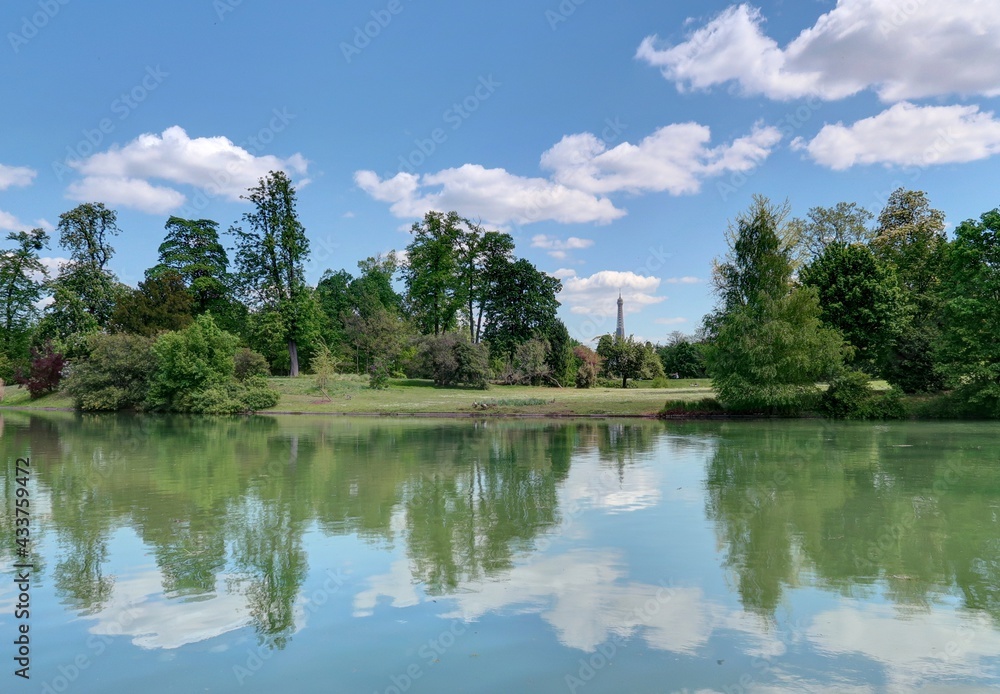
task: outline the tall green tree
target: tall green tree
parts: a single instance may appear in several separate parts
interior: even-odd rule
[[[217,222],[205,219],[191,220],[171,216],[165,224],[166,234],[158,249],[159,258],[158,264],[145,272],[148,278],[173,271],[179,274],[193,299],[192,310],[196,316],[210,310],[217,315],[220,303],[228,300],[232,287],[232,279],[228,272],[229,257],[219,238]]]
[[[941,333],[942,303],[940,280],[945,258],[946,244],[943,213],[931,207],[925,192],[899,189],[892,193],[878,218],[877,232],[870,245],[879,259],[893,266],[902,290],[907,314],[887,348],[881,371],[884,377],[907,392],[935,391],[944,386],[944,380],[936,365],[934,347]]]
[[[794,219],[789,223],[799,225],[799,242],[808,258],[813,259],[821,255],[827,247],[833,244],[849,245],[854,244],[867,244],[874,235],[875,231],[869,224],[875,218],[872,213],[854,203],[839,202],[833,207],[814,207],[810,209],[805,220]]]
[[[47,272],[40,259],[40,253],[47,245],[49,236],[42,228],[29,231],[11,232],[5,239],[14,242],[14,248],[0,250],[0,318],[2,325],[0,332],[0,353],[12,358],[26,357],[27,353],[27,335],[38,314],[36,304],[43,295]]]
[[[411,226],[412,241],[407,247],[407,266],[404,272],[409,308],[422,334],[439,335],[456,327],[458,314],[465,301],[465,289],[461,281],[459,252],[465,233],[466,221],[455,212],[444,213],[432,211],[427,213],[422,221]]]
[[[272,171],[243,197],[253,205],[254,210],[243,215],[244,227],[235,226],[230,230],[237,238],[237,262],[239,282],[247,305],[256,311],[272,314],[271,326],[279,330],[279,337],[287,346],[290,376],[299,375],[299,342],[316,330],[315,303],[307,290],[304,275],[304,265],[309,255],[309,242],[297,215],[295,190],[287,175],[280,171]]]
[[[559,280],[540,271],[531,263],[523,258],[497,267],[492,291],[486,301],[484,315],[483,339],[489,343],[494,356],[504,355],[512,356],[517,345],[537,336],[543,337],[550,332],[556,319],[556,312],[560,304],[556,297],[562,286]]]
[[[187,290],[184,280],[180,274],[172,270],[168,270],[156,274],[141,282],[136,290],[130,292],[119,301],[110,320],[109,327],[116,331],[151,337],[161,332],[181,330],[191,323],[193,317],[194,299]]]
[[[783,247],[781,230],[788,208],[774,207],[766,198],[757,196],[748,211],[738,216],[729,235],[731,250],[725,262],[717,264],[715,278],[720,307],[706,322],[712,337],[707,356],[708,365],[718,397],[729,408],[773,411],[791,410],[799,406],[803,396],[813,390],[815,382],[832,374],[841,364],[842,338],[838,331],[821,324],[819,303],[815,289],[792,286],[792,264],[787,247]]]
[[[960,395],[981,411],[995,417],[1000,416],[1000,301],[1000,208],[982,214],[980,220],[968,220],[957,226],[955,239],[949,246],[946,265],[944,295],[946,299],[940,351],[943,370],[958,387]]]
[[[51,285],[58,304],[61,295],[69,301],[69,294],[74,295],[100,328],[107,326],[117,302],[128,290],[106,266],[115,253],[110,239],[120,233],[117,223],[117,214],[102,203],[84,203],[61,215],[57,226],[60,236],[60,245],[69,252],[70,260],[64,265]],[[57,288],[64,291],[56,292]]]
[[[856,366],[871,374],[877,374],[885,350],[899,330],[905,308],[893,267],[877,259],[869,247],[856,243],[851,245],[835,242],[826,246],[822,253],[800,272],[799,278],[805,286],[814,287],[818,293],[824,323],[838,329],[855,349],[853,361]]]
[[[496,231],[483,231],[480,225],[467,222],[469,228],[461,238],[458,256],[460,279],[467,304],[465,308],[470,337],[473,343],[478,343],[482,335],[483,315],[491,295],[495,292],[500,276],[499,270],[507,266],[513,258],[514,240],[509,234]]]
[[[622,379],[622,388],[627,388],[628,379],[641,378],[647,361],[645,345],[634,340],[632,336],[625,338],[614,338],[606,350],[604,368],[610,374]]]

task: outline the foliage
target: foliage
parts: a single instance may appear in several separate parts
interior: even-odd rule
[[[538,335],[545,335],[551,331],[559,304],[556,295],[561,289],[561,281],[539,270],[527,260],[521,259],[503,265],[497,269],[498,275],[484,309],[486,325],[483,330],[483,339],[490,343],[491,351],[497,355],[513,355],[516,346]]]
[[[190,220],[172,216],[165,223],[166,235],[158,249],[159,263],[145,272],[148,279],[170,272],[179,274],[193,300],[192,311],[196,316],[211,310],[217,315],[222,305],[228,302],[233,280],[228,273],[228,254],[219,239],[217,222],[205,219]]]
[[[28,232],[24,231],[8,234],[6,239],[15,243],[15,248],[7,250],[0,250],[0,354],[15,357],[27,354],[27,337],[33,321],[39,314],[35,306],[43,294],[44,283],[35,277],[46,277],[46,270],[40,259],[40,251],[46,247],[49,239],[48,235],[43,229],[35,229]]]
[[[516,346],[512,364],[512,376],[507,382],[511,384],[517,384],[540,385],[552,379],[552,372],[547,360],[550,348],[548,342],[544,340],[533,338]]]
[[[157,367],[151,379],[148,404],[151,409],[181,412],[199,412],[215,414],[245,412],[272,406],[277,403],[277,394],[270,390],[263,376],[253,376],[241,382],[236,380],[234,355],[238,341],[236,337],[221,330],[208,313],[196,318],[190,326],[182,331],[165,333],[158,338],[153,347],[157,360]]]
[[[243,215],[244,228],[235,226],[230,230],[237,238],[237,260],[239,284],[247,304],[265,313],[276,313],[279,319],[272,323],[280,328],[279,339],[287,344],[290,375],[297,376],[299,372],[298,342],[316,329],[314,303],[308,293],[304,278],[304,264],[309,254],[309,242],[297,215],[295,190],[286,174],[280,171],[272,171],[243,197],[256,209]]]
[[[573,352],[578,364],[575,383],[577,388],[590,388],[596,385],[601,369],[602,361],[601,357],[593,350],[583,345],[578,345],[573,348]]]
[[[260,353],[246,347],[238,349],[234,356],[234,377],[239,381],[245,381],[256,376],[261,376],[266,377],[270,375],[269,365],[266,358]]]
[[[874,235],[874,230],[868,226],[874,217],[872,213],[854,203],[839,202],[832,208],[814,207],[809,210],[806,220],[795,219],[790,223],[800,225],[799,242],[808,257],[814,259],[822,255],[832,243],[847,246],[854,244],[867,244]]]
[[[444,213],[429,211],[421,222],[414,223],[410,229],[413,239],[407,247],[408,264],[404,272],[409,308],[421,332],[427,334],[439,335],[457,326],[457,315],[464,302],[463,287],[459,273],[459,261],[458,252],[467,222],[455,212]]]
[[[139,283],[138,288],[125,294],[118,303],[110,319],[109,325],[113,330],[152,337],[162,331],[181,330],[192,322],[193,297],[188,293],[180,274],[172,270],[166,270]]]
[[[577,369],[572,349],[573,341],[569,334],[568,330],[562,320],[556,318],[552,322],[546,337],[547,342],[549,346],[546,357],[546,363],[555,382],[562,386],[568,386],[574,383]]]
[[[56,351],[51,342],[46,342],[41,349],[32,347],[30,365],[27,375],[22,374],[16,379],[19,384],[26,387],[33,399],[40,397],[48,393],[54,392],[58,389],[66,362],[64,355]]]
[[[481,340],[484,316],[491,296],[495,294],[504,269],[509,265],[513,258],[514,241],[510,235],[496,231],[483,231],[480,226],[466,220],[467,230],[462,236],[458,253],[459,278],[466,305],[466,313],[465,318],[469,327],[471,342],[477,343]]]
[[[901,399],[901,392],[894,389],[886,393],[877,393],[870,388],[869,375],[857,370],[845,370],[830,381],[828,388],[819,399],[819,411],[826,416],[837,419],[878,420],[903,418],[905,414]]]
[[[326,343],[321,341],[315,353],[312,363],[312,368],[315,378],[316,386],[323,395],[328,401],[332,400],[329,394],[329,389],[330,381],[336,373],[338,361]]]
[[[71,265],[78,266],[82,265],[89,266],[98,271],[104,271],[114,252],[109,237],[121,234],[117,224],[117,213],[99,202],[82,204],[73,209],[60,215],[57,229],[60,234],[60,245],[70,252]]]
[[[1000,208],[982,214],[980,221],[968,220],[957,226],[955,239],[948,248],[944,313],[944,328],[939,350],[943,371],[957,388],[956,396],[994,417],[1000,416],[1000,314],[997,307],[1000,296]]]
[[[814,383],[836,372],[842,360],[842,338],[838,331],[821,324],[819,300],[814,288],[791,288],[792,266],[787,248],[782,247],[780,228],[785,210],[772,206],[765,198],[757,197],[749,211],[737,217],[735,232],[730,235],[731,251],[726,263],[717,266],[716,287],[721,306],[708,321],[713,337],[707,356],[707,362],[719,400],[727,407],[743,411],[793,412],[802,406],[803,398],[814,392]]]
[[[707,376],[703,343],[694,343],[682,336],[671,343],[656,349],[665,374],[669,376],[675,375],[679,378],[703,378]]]
[[[713,398],[705,398],[695,401],[671,400],[666,401],[663,407],[659,413],[660,417],[684,415],[685,416],[705,416],[720,415],[724,413],[725,409],[719,401]]]
[[[74,362],[69,376],[66,380],[65,389],[73,398],[77,409],[88,411],[113,411],[142,408],[148,391],[150,379],[156,368],[156,358],[152,348],[154,341],[151,337],[128,334],[108,334],[99,333],[88,336],[88,357]]]
[[[892,267],[877,259],[871,249],[860,244],[848,245],[836,241],[827,245],[821,254],[799,274],[803,285],[815,287],[818,293],[823,322],[841,331],[848,343],[855,348],[854,363],[863,368],[875,369],[885,355],[886,347],[900,329],[905,309],[902,296]]]
[[[420,346],[420,356],[423,362],[425,372],[434,380],[435,385],[446,386],[463,384],[486,389],[489,375],[489,353],[485,345],[471,343],[454,333],[446,333],[442,335],[424,337]]]
[[[369,369],[370,378],[369,381],[369,387],[378,390],[386,390],[389,386],[389,380],[391,375],[391,371],[389,366],[385,360],[377,358],[372,363]]]
[[[607,350],[604,367],[606,372],[621,379],[621,388],[626,388],[628,379],[642,378],[644,369],[657,358],[650,359],[648,354],[652,349],[647,350],[646,346],[637,342],[630,336],[626,338],[615,338]]]
[[[666,380],[666,375],[661,361],[655,347],[652,343],[648,342],[643,345],[643,360],[639,378],[650,380]]]

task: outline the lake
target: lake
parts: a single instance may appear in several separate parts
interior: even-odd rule
[[[0,537],[0,690],[7,692],[378,692],[782,692],[983,691],[1000,685],[1000,440],[995,423],[716,422],[354,419],[327,417],[191,418],[8,412],[0,413],[0,461],[4,466]],[[30,683],[14,676],[22,628],[27,628]],[[18,546],[17,502],[30,499],[30,541]],[[25,598],[15,563],[29,565],[28,615],[15,616]],[[18,484],[17,458],[30,457],[29,478]]]

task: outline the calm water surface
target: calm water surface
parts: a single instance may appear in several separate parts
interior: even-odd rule
[[[9,692],[466,692],[780,692],[985,691],[1000,685],[1000,438],[991,424],[667,423],[364,420],[301,417],[236,419],[153,418],[4,412],[0,418],[0,575],[0,691]],[[14,678],[15,606],[15,459],[31,457],[32,554],[30,683]]]

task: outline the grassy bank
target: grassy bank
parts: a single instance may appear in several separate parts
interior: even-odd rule
[[[371,390],[366,377],[343,375],[333,379],[325,395],[319,392],[312,376],[269,379],[270,385],[280,393],[280,401],[270,412],[353,414],[496,414],[567,415],[654,416],[662,409],[666,400],[693,401],[712,396],[709,379],[669,381],[667,388],[652,388],[640,381],[638,388],[598,388],[586,389],[520,386],[492,386],[487,390],[456,388],[435,388],[431,381],[394,379],[387,390]],[[73,400],[60,393],[52,394],[32,401],[24,389],[7,387],[5,397],[0,406],[29,409],[72,408]]]

